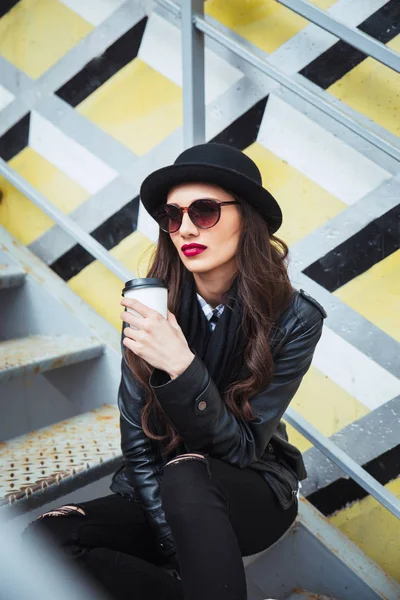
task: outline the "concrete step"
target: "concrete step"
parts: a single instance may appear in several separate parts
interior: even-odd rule
[[[67,335],[60,335],[56,337],[44,336],[33,336],[0,342],[0,381],[9,380],[19,376],[41,373],[61,367],[79,363],[83,361],[98,357],[103,353],[103,345],[98,339],[72,337]]]
[[[20,267],[6,263],[2,263],[0,258],[0,290],[3,289],[21,286],[25,280],[26,274]]]
[[[83,486],[90,482],[114,471],[120,460],[119,412],[117,406],[105,405],[91,411],[29,433],[0,444],[0,504],[2,513],[11,504],[15,506],[24,505],[24,500],[30,500],[30,507],[39,506],[68,492]]]

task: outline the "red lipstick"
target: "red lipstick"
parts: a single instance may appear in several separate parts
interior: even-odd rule
[[[201,253],[205,250],[207,249],[207,247],[203,245],[195,243],[191,243],[193,244],[186,244],[181,247],[182,252],[183,252],[186,257],[190,257],[195,256]]]

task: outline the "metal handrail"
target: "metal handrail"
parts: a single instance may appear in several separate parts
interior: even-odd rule
[[[400,72],[400,55],[386,46],[386,45],[358,29],[347,25],[332,16],[327,12],[316,7],[305,0],[277,0],[277,2],[296,13],[352,46],[367,55],[375,59],[395,71]],[[157,4],[163,7],[176,17],[181,18],[181,7],[171,0],[157,0]]]
[[[193,24],[198,30],[254,67],[290,91],[353,132],[359,137],[364,139],[369,143],[396,160],[400,163],[400,147],[395,144],[357,120],[346,112],[348,107],[339,100],[329,95],[324,89],[319,92],[314,91],[290,76],[281,71],[232,38],[216,27],[194,12],[193,17]],[[177,18],[182,18],[181,8],[171,0],[156,0],[158,5]],[[358,39],[358,33],[361,41],[357,41],[359,46],[365,43],[365,37],[369,41],[377,41],[362,32],[344,25],[340,24],[348,33],[348,39],[350,34]],[[386,51],[391,58],[397,58],[397,54],[380,43],[376,42],[382,46],[381,52]],[[193,137],[197,144],[200,133],[196,130],[196,122],[192,128],[194,133]],[[380,56],[375,47],[371,51]],[[188,4],[194,0],[187,0]],[[382,127],[382,134],[385,133]]]
[[[313,91],[259,57],[247,48],[242,46],[234,39],[225,34],[201,17],[194,16],[195,26],[210,38],[240,57],[272,79],[327,115],[335,120],[396,160],[400,162],[400,147],[396,147],[386,139],[346,114],[344,105],[338,100],[332,97],[322,89],[319,93]]]
[[[75,221],[61,211],[39,192],[2,159],[0,157],[0,174],[3,176],[46,214],[89,253],[96,258],[120,279],[124,282],[137,277],[119,261],[112,256],[102,245],[89,234],[82,229]]]
[[[400,500],[399,500],[346,453],[333,442],[322,434],[310,423],[294,410],[289,407],[284,414],[284,419],[298,431],[329,459],[348,475],[366,491],[377,500],[395,516],[400,520]]]
[[[396,72],[400,72],[400,55],[377,40],[358,29],[344,24],[326,12],[304,0],[277,0],[277,2],[342,40],[358,50],[380,62]]]

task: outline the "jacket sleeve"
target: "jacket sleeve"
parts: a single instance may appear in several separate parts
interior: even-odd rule
[[[306,320],[297,318],[292,331],[275,356],[275,366],[274,377],[266,388],[252,397],[251,402],[255,417],[254,421],[246,421],[235,418],[227,408],[220,395],[204,364],[197,355],[183,374],[163,385],[153,388],[160,402],[177,430],[182,436],[188,450],[202,452],[243,468],[258,460],[263,454],[285,411],[300,385],[302,379],[310,366],[316,345],[321,335],[322,330],[323,316],[318,310],[313,310]]]
[[[144,404],[142,389],[136,381],[124,359],[122,359],[121,380],[119,389],[118,400],[120,415],[121,447],[125,465],[125,472],[129,482],[133,486],[136,497],[144,508],[147,519],[156,536],[159,549],[162,554],[167,557],[172,556],[175,552],[173,539],[161,504],[161,498],[158,474],[161,468],[157,469],[158,451],[153,441],[146,436],[141,425],[141,410]]]

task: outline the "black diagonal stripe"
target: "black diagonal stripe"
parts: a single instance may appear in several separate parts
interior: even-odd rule
[[[213,142],[224,143],[235,147],[241,150],[245,149],[257,140],[258,133],[264,113],[268,97],[264,97],[234,121],[214,138],[210,141]]]
[[[328,290],[332,292],[350,281],[393,253],[400,248],[400,204],[370,223],[360,231],[320,259],[309,266],[304,270],[305,274]]]
[[[20,0],[1,0],[0,9],[0,18],[2,17],[16,5]]]
[[[326,516],[330,516],[338,510],[342,509],[348,504],[364,498],[369,494],[351,479],[340,478],[331,484],[313,493],[306,497],[314,506]],[[385,485],[400,475],[400,444],[364,465],[363,468],[381,484]]]
[[[136,57],[140,46],[147,20],[146,16],[122,36],[115,42],[101,55],[95,58],[85,65],[86,66],[65,84],[54,93],[74,107],[80,103],[122,68]]]
[[[125,238],[136,230],[139,206],[139,197],[137,196],[93,231],[91,235],[108,250],[112,249]],[[51,265],[51,268],[62,278],[67,281],[79,273],[84,268],[93,262],[95,258],[83,248],[77,244]]]
[[[0,156],[3,160],[8,161],[18,154],[20,151],[28,145],[30,121],[30,113],[28,113],[5,133],[0,138]]]
[[[341,78],[348,72],[362,62],[366,57],[366,55],[343,41],[339,41],[299,72],[325,90]],[[387,43],[400,33],[400,4],[399,0],[391,0],[380,9],[374,13],[358,26],[360,30],[381,42],[385,44]]]

